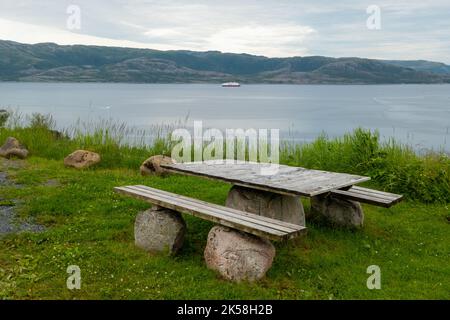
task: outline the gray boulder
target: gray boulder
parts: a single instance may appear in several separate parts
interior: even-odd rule
[[[68,155],[64,160],[64,165],[69,167],[73,167],[79,169],[81,169],[89,167],[98,163],[102,160],[101,159],[100,155],[94,152],[83,150],[78,150]]]
[[[228,195],[226,202],[226,206],[239,210],[248,212],[263,216],[288,222],[299,225],[305,226],[305,215],[303,207],[299,197],[290,196],[278,194],[237,186],[233,186]]]
[[[317,196],[311,198],[311,218],[328,223],[335,226],[354,229],[363,227],[364,217],[363,210],[359,202],[343,199],[335,198],[331,196]]]
[[[224,278],[228,280],[237,282],[244,281],[255,281],[263,278],[272,265],[273,260],[275,256],[275,247],[267,240],[222,226],[214,226],[208,234],[208,241],[204,253],[204,257],[208,268],[217,271]]]
[[[153,207],[153,208],[145,211],[137,215],[135,222],[135,230],[134,228],[135,242],[136,246],[150,252],[167,252],[170,254],[176,254],[182,246],[186,230],[186,225],[180,213],[171,210],[158,207]]]
[[[28,151],[16,138],[12,137],[8,137],[6,141],[2,147],[0,147],[0,156],[3,157],[8,158],[17,157],[21,159],[23,159],[27,157],[29,152]]]
[[[157,155],[149,158],[143,162],[140,168],[140,173],[144,176],[155,175],[159,176],[166,175],[168,172],[163,169],[160,165],[163,164],[170,164],[175,163],[173,159],[169,157],[161,155]]]

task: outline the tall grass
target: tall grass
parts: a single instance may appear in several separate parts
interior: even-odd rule
[[[149,155],[158,154],[170,154],[170,148],[168,136],[169,126],[154,127],[150,134],[142,130],[130,129],[124,124],[110,120],[105,120],[84,122],[78,121],[72,126],[62,131],[56,131],[52,116],[35,114],[30,117],[25,117],[18,113],[12,112],[4,128],[0,129],[0,143],[8,137],[13,136],[26,146],[32,155],[55,160],[62,159],[75,150],[84,149],[99,153],[102,158],[100,166],[107,168],[127,167],[136,169]],[[147,138],[149,142],[145,143]]]
[[[373,184],[384,190],[403,194],[409,198],[425,202],[450,202],[450,159],[446,153],[430,153],[423,155],[416,154],[411,147],[396,143],[393,139],[386,142],[381,142],[378,132],[361,129],[357,129],[339,138],[330,139],[324,133],[311,143],[303,144],[284,143],[280,154],[282,163],[316,169],[351,173],[370,176]]]
[[[382,142],[377,131],[358,129],[339,138],[330,139],[324,133],[311,143],[300,144],[283,142],[280,151],[280,163],[285,164],[323,170],[352,173],[370,176],[374,185],[383,190],[404,194],[407,198],[429,203],[433,202],[450,203],[450,159],[446,153],[430,153],[423,155],[416,154],[410,147],[397,143],[393,140]],[[122,123],[109,120],[103,120],[96,122],[78,122],[73,126],[61,132],[54,131],[55,124],[50,115],[41,115],[35,114],[30,117],[25,117],[13,112],[9,117],[5,128],[0,129],[0,143],[10,136],[14,136],[26,146],[32,155],[50,159],[62,159],[76,149],[86,149],[97,152],[102,156],[101,167],[108,168],[126,167],[131,168],[138,168],[142,161],[152,155],[159,154],[170,155],[172,144],[168,135],[177,125],[154,126],[150,131],[139,130],[128,127]]]

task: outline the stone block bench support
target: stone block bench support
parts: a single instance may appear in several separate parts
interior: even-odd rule
[[[316,196],[311,198],[311,215],[316,220],[335,226],[353,229],[359,228],[363,226],[364,218],[364,213],[360,203],[355,201],[336,198],[332,196],[326,195],[324,196]]]
[[[401,201],[404,196],[395,194],[356,186],[352,186],[344,189],[333,190],[327,194],[311,197],[311,215],[332,225],[348,228],[359,228],[363,226],[364,220],[364,213],[360,203],[365,203],[388,208]]]
[[[150,252],[167,252],[170,254],[176,254],[182,247],[186,230],[186,224],[180,213],[172,210],[157,206],[153,206],[152,208],[138,214],[135,221],[134,233],[135,239],[135,245],[140,248]]]
[[[116,192],[134,197],[149,202],[157,207],[140,214],[136,220],[135,230],[136,244],[144,249],[159,251],[169,249],[175,253],[181,245],[185,226],[178,212],[186,213],[219,224],[210,231],[206,248],[204,254],[207,266],[217,271],[226,279],[234,281],[254,281],[262,278],[271,266],[276,250],[269,240],[284,241],[294,238],[306,231],[304,226],[293,224],[235,209],[206,202],[148,187],[139,185],[114,188]]]
[[[263,278],[272,265],[276,250],[272,243],[266,239],[223,226],[215,226],[209,231],[207,243],[204,253],[205,262],[209,268],[216,271],[224,278],[228,280],[237,282],[244,281],[255,281]]]

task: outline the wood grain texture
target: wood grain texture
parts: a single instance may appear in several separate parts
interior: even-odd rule
[[[324,171],[307,169],[299,167],[294,167],[283,165],[279,165],[278,173],[271,175],[262,175],[261,173],[263,168],[267,168],[268,164],[245,162],[235,163],[237,164],[223,163],[219,163],[207,162],[197,162],[162,165],[163,168],[171,172],[204,177],[223,181],[242,186],[260,190],[289,195],[310,197],[326,193],[332,190],[339,189],[370,180],[370,178],[362,176]]]
[[[305,227],[273,219],[226,207],[179,195],[141,185],[133,186],[118,187],[114,188],[116,192],[137,198],[161,207],[185,213],[232,228],[262,237],[277,241],[287,240],[296,237],[307,230]]]
[[[403,197],[402,195],[394,194],[371,189],[354,186],[347,190],[334,190],[330,192],[331,196],[347,199],[370,204],[374,205],[388,208],[401,201]]]

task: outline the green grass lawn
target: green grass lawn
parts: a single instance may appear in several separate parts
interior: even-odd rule
[[[115,194],[112,187],[130,184],[142,184],[224,205],[229,185],[198,178],[173,175],[165,178],[140,176],[138,170],[100,167],[82,171],[65,168],[62,161],[33,156],[20,167],[7,169],[9,175],[19,186],[1,186],[0,201],[20,200],[17,210],[22,218],[32,217],[48,228],[44,233],[26,233],[7,236],[0,240],[0,298],[9,299],[446,299],[450,298],[450,237],[449,208],[443,204],[425,204],[408,200],[390,209],[364,206],[366,216],[365,227],[358,231],[338,230],[314,224],[307,220],[308,235],[285,244],[276,244],[277,254],[272,267],[264,280],[251,284],[246,283],[236,284],[221,280],[216,273],[207,269],[203,259],[203,252],[211,223],[186,215],[188,232],[184,247],[177,257],[148,254],[134,246],[133,229],[136,213],[149,207],[147,203]],[[77,265],[81,268],[82,286],[80,290],[68,290],[66,286],[68,265]],[[369,265],[378,265],[381,269],[381,290],[369,290],[366,285],[367,276],[366,270]],[[305,198],[305,211],[309,209]]]

